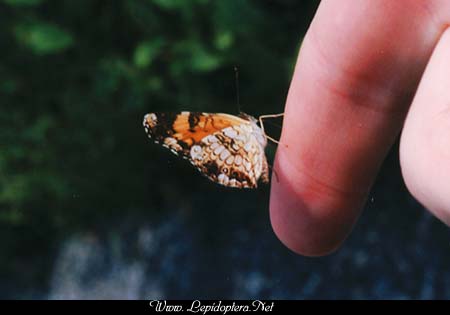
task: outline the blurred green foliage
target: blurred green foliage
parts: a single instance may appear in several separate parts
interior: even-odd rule
[[[36,21],[34,22],[29,22],[17,25],[15,29],[15,36],[19,42],[31,50],[34,54],[39,55],[57,53],[69,47],[73,43],[73,39],[68,33],[56,26],[51,24],[40,21]]]
[[[182,196],[196,191],[195,185],[183,186],[180,179],[195,173],[183,163],[167,167],[168,155],[149,143],[141,125],[142,116],[148,111],[174,111],[183,110],[237,113],[234,67],[239,67],[242,110],[255,115],[282,111],[290,77],[301,39],[317,1],[173,0],[79,0],[75,1],[47,0],[0,0],[0,123],[0,234],[1,238],[0,277],[25,269],[18,262],[48,248],[68,231],[95,226],[115,217],[158,210],[158,203],[173,199],[174,192]],[[29,262],[38,270],[48,268],[46,260]],[[211,184],[196,174],[194,181],[203,187]]]

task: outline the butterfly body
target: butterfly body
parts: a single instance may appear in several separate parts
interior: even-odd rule
[[[258,182],[269,183],[269,173],[265,150],[267,139],[263,131],[257,124],[257,120],[250,115],[242,114],[238,116],[219,113],[184,112],[178,113],[150,113],[145,115],[143,124],[148,136],[158,143],[169,149],[174,153],[186,159],[203,174],[216,183],[229,187],[242,188],[257,188]]]

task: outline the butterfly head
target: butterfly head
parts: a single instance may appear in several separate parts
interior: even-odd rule
[[[238,116],[239,117],[250,122],[257,124],[258,122],[258,120],[254,117],[250,115],[243,112],[240,112]]]

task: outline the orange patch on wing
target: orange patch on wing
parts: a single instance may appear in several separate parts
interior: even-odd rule
[[[191,127],[189,123],[189,114],[180,114],[174,122],[172,128],[175,132],[173,136],[175,139],[183,141],[189,145],[199,142],[204,138],[209,135],[228,127],[236,125],[246,124],[249,122],[238,117],[226,114],[206,114],[198,115],[198,120],[195,126]]]

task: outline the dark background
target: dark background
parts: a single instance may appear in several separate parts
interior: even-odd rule
[[[431,216],[409,196],[400,176],[397,147],[393,149],[386,161],[360,220],[344,246],[334,254],[323,258],[307,258],[295,255],[279,243],[271,230],[268,213],[269,188],[265,187],[255,191],[235,191],[212,184],[183,161],[148,141],[142,126],[143,114],[153,111],[197,111],[237,113],[234,66],[239,68],[241,110],[253,115],[282,112],[294,64],[302,39],[319,1],[169,0],[134,0],[120,1],[0,0],[0,298],[285,298],[292,299],[327,298],[446,298],[450,296],[450,245],[447,228]],[[268,155],[273,157],[274,147],[269,147]]]

